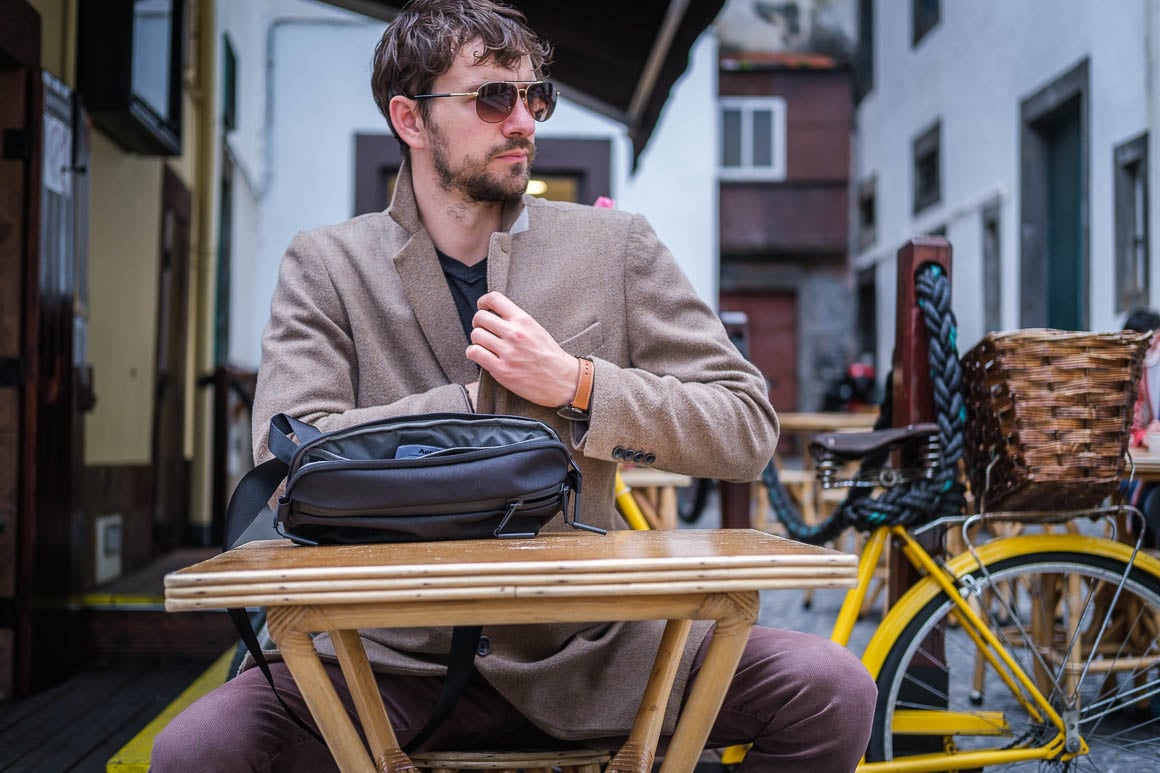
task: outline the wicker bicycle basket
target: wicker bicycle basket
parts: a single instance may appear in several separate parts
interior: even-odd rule
[[[1078,509],[1094,506],[1116,491],[1125,470],[1125,457],[1143,357],[1151,337],[1147,332],[1096,333],[1028,329],[987,335],[962,358],[966,412],[965,453],[972,490],[981,507],[991,511],[1014,510]]]

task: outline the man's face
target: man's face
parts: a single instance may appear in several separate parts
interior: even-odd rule
[[[462,194],[473,201],[505,201],[518,198],[526,188],[535,151],[534,142],[535,122],[521,98],[509,116],[500,123],[486,123],[476,115],[475,99],[470,97],[433,98],[426,126],[430,139],[429,149],[440,187],[449,192]],[[534,80],[535,75],[526,56],[515,69],[504,68],[491,62],[476,64],[476,55],[483,48],[479,41],[471,41],[462,47],[448,72],[437,78],[432,87],[432,93],[469,92],[488,82]]]

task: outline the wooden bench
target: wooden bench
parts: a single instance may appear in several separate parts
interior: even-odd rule
[[[455,773],[472,770],[487,770],[505,773],[552,773],[556,770],[566,773],[600,773],[603,765],[611,760],[610,753],[595,750],[575,749],[562,751],[516,752],[447,752],[415,753],[410,756],[417,768],[428,773]]]

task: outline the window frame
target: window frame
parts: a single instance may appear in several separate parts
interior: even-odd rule
[[[911,0],[912,48],[917,47],[928,34],[940,24],[942,5],[941,0],[933,0],[934,4],[933,12],[927,12],[926,4],[927,0]]]
[[[877,240],[877,201],[876,190],[877,176],[873,174],[868,176],[857,185],[856,194],[856,206],[857,244],[859,251],[865,250],[874,245]],[[869,202],[873,216],[872,220],[868,224],[864,216],[867,202]]]
[[[875,47],[874,32],[875,17],[874,10],[874,0],[858,0],[858,32],[853,71],[855,104],[859,104],[874,88],[875,75],[874,68]]]
[[[911,161],[913,214],[918,214],[942,202],[943,182],[943,155],[941,151],[941,120],[936,120],[931,126],[922,132],[913,140]],[[920,190],[919,168],[921,159],[925,159],[932,151],[936,157],[936,184],[934,192]]]
[[[1115,281],[1117,312],[1123,312],[1148,304],[1151,279],[1149,251],[1151,238],[1149,226],[1149,162],[1148,133],[1145,132],[1116,146],[1113,151],[1114,169]],[[1129,276],[1140,280],[1129,285]]]
[[[980,250],[983,288],[983,319],[985,332],[1002,330],[1002,201],[994,200],[985,205],[980,212]],[[988,239],[991,232],[995,235],[993,239]]]
[[[783,182],[787,175],[787,108],[785,98],[778,96],[723,96],[718,99],[717,111],[720,141],[717,166],[719,178],[724,181],[754,181]],[[766,110],[771,113],[771,165],[767,167],[757,167],[752,164],[753,149],[753,114]],[[731,109],[739,110],[742,116],[741,125],[741,164],[736,167],[727,167],[722,163],[725,139],[724,124],[724,112]]]

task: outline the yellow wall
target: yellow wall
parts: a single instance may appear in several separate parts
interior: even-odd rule
[[[40,14],[42,27],[41,42],[41,66],[69,86],[75,86],[74,71],[76,0],[28,0],[29,4]]]
[[[97,401],[94,411],[88,415],[85,428],[85,463],[91,465],[142,464],[150,462],[153,407],[161,208],[162,160],[127,154],[96,130],[92,134],[90,229],[90,307],[89,350],[94,369],[94,385]]]
[[[93,365],[97,407],[86,417],[84,458],[87,465],[149,464],[151,454],[160,239],[161,182],[163,167],[167,163],[192,192],[192,205],[187,351],[186,457],[193,458],[206,453],[208,395],[195,382],[210,367],[207,335],[212,336],[213,281],[216,258],[213,237],[216,140],[213,119],[215,45],[212,0],[188,0],[186,7],[187,36],[182,156],[168,159],[126,153],[94,127],[91,138],[89,273],[89,358]],[[42,66],[70,86],[75,85],[76,0],[28,0],[42,17]],[[208,468],[204,459],[196,459],[192,515],[195,521],[205,517]]]

